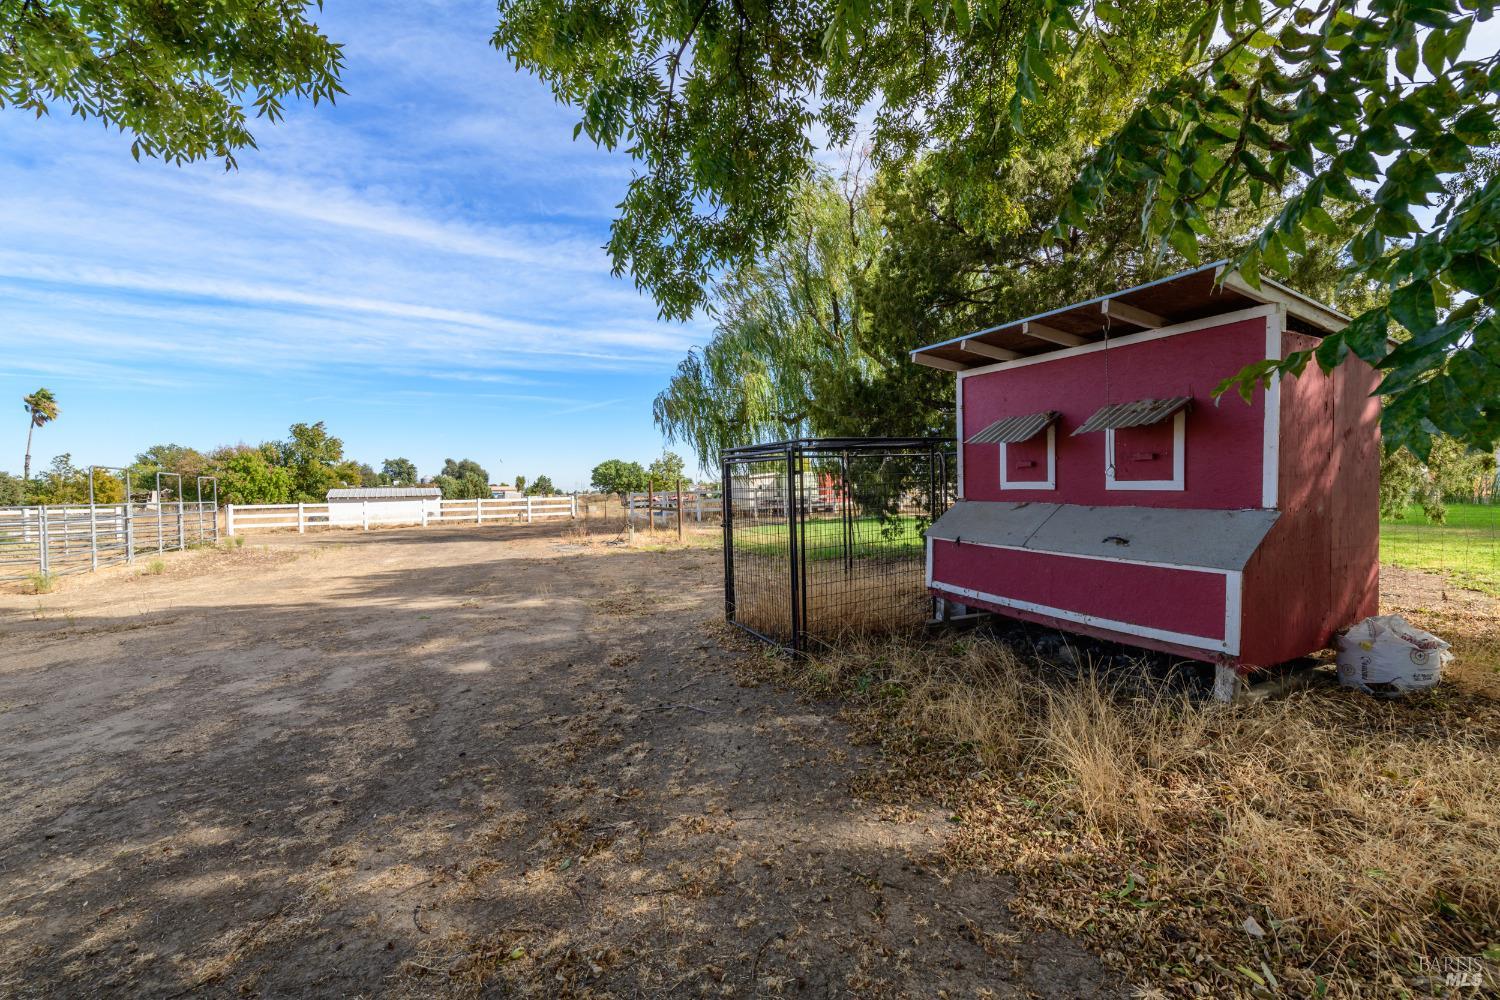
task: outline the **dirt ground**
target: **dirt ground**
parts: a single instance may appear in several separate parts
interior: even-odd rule
[[[736,664],[753,655],[720,629],[720,561],[716,549],[653,551],[586,543],[550,528],[458,528],[253,539],[244,549],[170,556],[160,576],[123,568],[68,580],[53,595],[0,594],[0,997],[233,995],[294,996],[1116,996],[1126,988],[1073,940],[1021,927],[1006,907],[1013,888],[998,877],[952,871],[941,857],[948,817],[931,806],[862,801],[853,788],[880,761],[851,745],[833,711],[767,686],[748,686]]]

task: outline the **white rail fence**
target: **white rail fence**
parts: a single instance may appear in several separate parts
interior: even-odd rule
[[[34,574],[59,575],[89,571],[105,566],[132,562],[138,554],[174,551],[218,540],[218,507],[211,502],[167,502],[161,503],[95,504],[0,507],[0,580],[25,578]]]
[[[760,517],[785,515],[785,488],[766,477],[736,480],[732,485],[732,499],[736,516]],[[650,511],[658,524],[668,524],[676,519],[678,496],[674,491],[635,492],[623,494],[628,520],[646,520]],[[702,523],[706,516],[714,520],[722,515],[724,502],[719,490],[684,491],[680,494],[684,519]],[[800,503],[804,510],[823,512],[838,510],[843,495],[830,481],[815,481],[804,482]]]
[[[624,495],[627,518],[631,521],[644,520],[653,512],[658,524],[665,524],[675,520],[678,507],[678,493],[658,490],[649,492],[631,492]],[[707,515],[712,519],[722,514],[722,499],[718,491],[684,491],[680,494],[683,518],[702,523]]]
[[[311,504],[226,505],[226,532],[230,537],[247,530],[272,529],[293,529],[302,534],[310,528],[358,528],[367,531],[372,527],[400,525],[419,526],[450,524],[492,525],[497,524],[528,524],[544,520],[577,517],[576,498],[571,496],[528,496],[502,499],[458,500],[367,500]]]

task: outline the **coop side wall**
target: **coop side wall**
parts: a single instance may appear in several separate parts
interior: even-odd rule
[[[1084,504],[1236,509],[1262,506],[1266,394],[1257,388],[1248,405],[1233,393],[1215,401],[1212,391],[1224,378],[1267,356],[1267,331],[1274,309],[1262,307],[1226,321],[1181,332],[1165,331],[1129,337],[1105,350],[1090,346],[961,375],[960,440],[965,499],[984,501],[1030,501]],[[1191,395],[1195,407],[1186,419],[1185,488],[1178,490],[1111,490],[1105,482],[1105,434],[1095,433],[1074,436],[1071,432],[1106,402]],[[967,438],[999,418],[1049,410],[1061,412],[1055,434],[1055,484],[1051,489],[1002,488],[999,446],[966,444]]]
[[[929,585],[940,595],[1005,615],[1209,661],[1238,648],[1239,610],[1239,573],[1084,557],[935,539],[930,542]]]
[[[1312,365],[1302,377],[1282,380],[1280,395],[1279,501],[1282,515],[1244,570],[1242,644],[1238,660],[1244,669],[1284,662],[1330,646],[1336,631],[1379,611],[1379,525],[1380,405],[1372,394],[1380,379],[1367,363],[1351,357],[1326,378]],[[1289,332],[1282,335],[1283,352],[1314,349],[1318,339]]]

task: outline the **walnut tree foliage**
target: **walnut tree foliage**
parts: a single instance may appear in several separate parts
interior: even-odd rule
[[[891,170],[867,187],[818,175],[799,191],[789,223],[767,249],[734,269],[718,283],[709,309],[716,326],[710,342],[686,356],[653,406],[656,422],[669,439],[690,444],[704,465],[712,465],[726,446],[798,436],[860,436],[872,433],[948,437],[954,426],[952,375],[911,363],[908,351],[950,335],[1166,273],[1183,265],[1173,253],[1158,261],[1135,240],[1137,205],[1119,204],[1109,224],[1073,234],[1066,254],[1046,237],[1066,195],[1040,182],[1033,162],[1017,172],[995,171],[979,201],[1010,206],[1003,219],[967,211],[924,162],[908,170]],[[1337,240],[1314,240],[1294,271],[1296,285],[1355,309],[1368,299],[1368,289],[1339,291]],[[1211,248],[1224,255],[1246,241],[1259,212],[1232,215]],[[1070,174],[1077,167],[1065,147],[1055,149],[1050,171]]]
[[[1327,371],[1351,352],[1382,369],[1387,442],[1426,452],[1439,431],[1489,447],[1500,437],[1500,187],[1492,157],[1499,127],[1500,53],[1466,53],[1469,32],[1494,14],[1494,0],[1374,0],[1366,5],[1338,0],[1223,0],[1205,7],[1187,34],[1184,69],[1145,95],[1130,118],[1097,152],[1080,176],[1062,222],[1085,224],[1103,203],[1125,192],[1147,190],[1144,234],[1194,261],[1219,209],[1243,191],[1254,201],[1285,194],[1284,203],[1233,263],[1253,285],[1262,269],[1286,275],[1313,236],[1338,234],[1335,213],[1352,206],[1347,278],[1381,285],[1384,301],[1358,313],[1344,331],[1325,338],[1318,349],[1247,369],[1236,380],[1243,391],[1272,372],[1300,374],[1313,358]],[[1046,0],[1038,6],[1019,56],[1016,110],[1074,62],[1078,38],[1110,35],[1120,12],[1107,0]]]
[[[1093,139],[1110,132],[1129,114],[1127,94],[1151,77],[1087,69],[1026,108],[1025,142],[992,159],[947,146],[887,164],[868,176],[855,161],[840,179],[821,172],[797,188],[787,222],[765,247],[715,280],[708,310],[716,324],[713,339],[685,359],[654,405],[657,423],[670,438],[691,444],[706,465],[726,446],[794,436],[926,435],[951,436],[953,425],[953,378],[910,362],[909,351],[924,344],[1170,273],[1186,265],[1174,250],[1159,255],[1140,239],[1139,218],[1145,195],[1121,196],[1104,206],[1087,229],[1065,225],[1063,239],[1053,238]],[[1295,286],[1356,311],[1369,301],[1370,288],[1360,284],[1339,290],[1339,240],[1316,236],[1295,264]],[[1206,250],[1227,257],[1248,243],[1277,202],[1256,207],[1243,197],[1224,211]],[[1119,53],[1133,67],[1150,64],[1156,36],[1144,36]]]
[[[248,124],[251,113],[272,122],[281,118],[286,98],[332,100],[341,93],[342,47],[328,39],[309,18],[311,4],[301,0],[0,0],[0,105],[44,115],[58,107],[82,118],[96,119],[132,136],[131,154],[160,157],[175,163],[215,157],[233,167],[236,151],[256,146]]]
[[[1234,264],[1253,282],[1259,269],[1290,276],[1315,242],[1339,239],[1344,285],[1367,302],[1344,332],[1326,339],[1315,358],[1326,369],[1352,351],[1385,371],[1387,437],[1425,452],[1432,433],[1447,432],[1484,446],[1500,435],[1500,181],[1494,172],[1500,56],[1465,54],[1469,32],[1493,14],[1493,0],[1223,0],[1189,4],[1163,0],[644,0],[501,0],[495,43],[582,113],[575,134],[628,150],[640,165],[620,207],[609,244],[616,271],[629,271],[669,316],[686,316],[705,303],[712,277],[769,248],[787,224],[812,171],[814,129],[838,144],[853,139],[862,109],[875,109],[868,141],[877,167],[925,162],[967,223],[1005,205],[984,205],[986,170],[1046,146],[1032,139],[1038,110],[1070,108],[1054,95],[1084,85],[1092,100],[1071,104],[1076,136],[1091,152],[1064,185],[1067,196],[1050,235],[1058,244],[1117,220],[1120,205],[1137,206],[1136,231],[1157,262],[1198,259],[1228,213],[1265,206],[1252,238],[1233,248]],[[1276,366],[1285,373],[1301,373],[1313,358],[1299,353]],[[1271,373],[1262,365],[1242,372],[1241,388]]]

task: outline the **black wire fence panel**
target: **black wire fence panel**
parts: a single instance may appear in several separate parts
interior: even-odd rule
[[[724,461],[726,618],[769,642],[799,651],[846,636],[919,627],[933,617],[933,606],[925,585],[925,531],[951,500],[950,463],[939,442],[916,439],[833,440],[801,441],[730,451]]]

